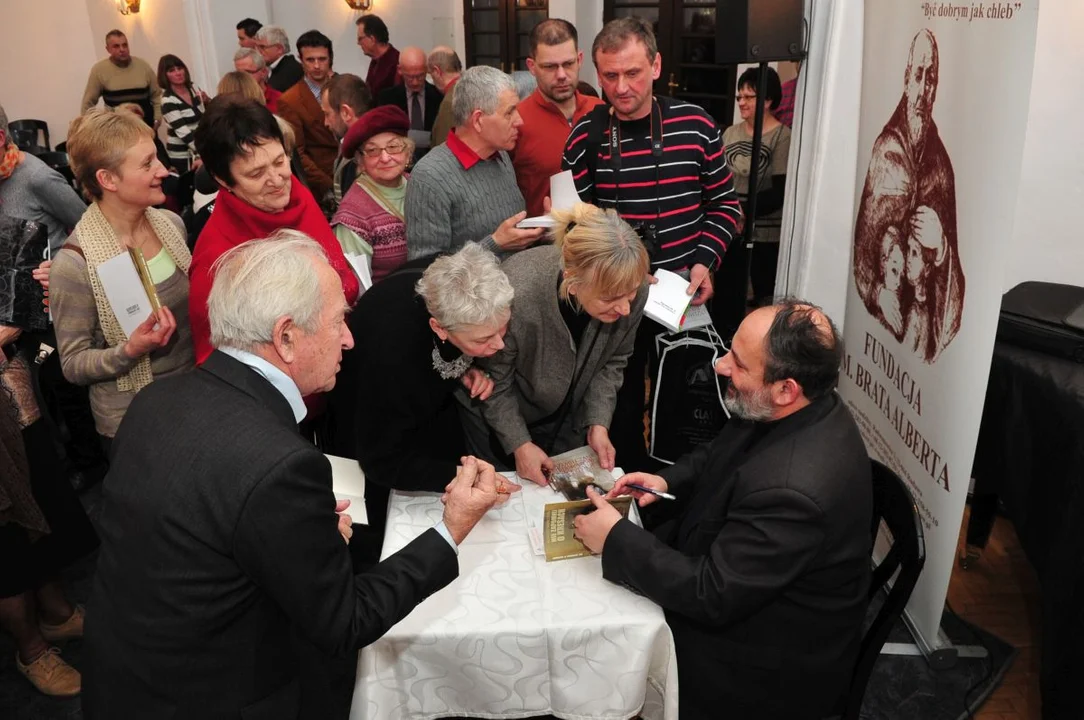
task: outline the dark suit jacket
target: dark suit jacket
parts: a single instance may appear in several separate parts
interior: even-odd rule
[[[268,83],[271,87],[280,92],[284,92],[301,80],[303,76],[303,69],[300,62],[290,54],[285,54],[270,74],[268,79]]]
[[[297,83],[279,98],[279,115],[293,126],[297,144],[297,150],[303,166],[306,183],[319,203],[327,191],[332,189],[334,165],[341,145],[332,132],[324,124],[323,110],[306,83],[302,81]]]
[[[424,131],[431,131],[435,122],[443,96],[431,83],[426,82],[424,92],[425,101],[424,116]],[[409,115],[409,110],[407,106],[407,93],[405,85],[399,84],[381,91],[377,98],[377,106],[390,105],[397,106]]]
[[[456,553],[435,530],[427,531],[400,552],[363,575],[353,576],[348,548],[337,531],[330,466],[321,453],[300,437],[288,402],[267,380],[240,362],[215,351],[202,366],[185,375],[156,381],[135,397],[113,443],[113,463],[104,486],[103,543],[86,620],[83,707],[87,720],[124,718],[281,719],[298,717],[298,659],[290,638],[295,631],[329,655],[346,657],[380,637],[422,600],[457,577]]]
[[[826,717],[850,680],[866,607],[870,557],[869,526],[872,513],[870,466],[866,449],[848,409],[834,392],[793,415],[770,425],[731,420],[714,442],[701,446],[661,474],[684,505],[683,513],[649,533],[622,519],[604,542],[602,561],[604,576],[644,594],[662,606],[674,636],[681,683],[680,716],[682,720],[723,717],[789,720]]]

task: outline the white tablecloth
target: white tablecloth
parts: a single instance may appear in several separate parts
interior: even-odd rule
[[[550,714],[575,720],[629,718],[641,713],[645,720],[677,719],[677,670],[673,640],[661,609],[649,600],[603,579],[599,557],[586,557],[549,563],[532,551],[525,524],[528,513],[541,515],[543,504],[563,499],[551,490],[528,484],[503,507],[490,511],[459,548],[460,577],[425,601],[379,640],[361,652],[351,720],[415,720],[453,716],[519,718]],[[383,555],[388,557],[439,521],[444,510],[436,493],[392,492]]]

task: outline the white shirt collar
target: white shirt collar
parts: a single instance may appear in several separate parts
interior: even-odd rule
[[[270,63],[268,63],[268,67],[273,71],[277,66],[289,53],[285,53],[278,58]]]
[[[252,353],[234,348],[216,348],[221,352],[233,358],[249,367],[266,379],[272,386],[282,394],[289,404],[297,422],[300,423],[306,416],[307,410],[301,394],[293,380],[281,370],[266,360]]]

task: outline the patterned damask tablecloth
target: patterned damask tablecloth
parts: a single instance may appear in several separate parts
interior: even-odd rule
[[[549,714],[574,720],[631,718],[640,713],[645,720],[677,719],[678,682],[673,640],[661,609],[651,601],[603,579],[599,557],[586,557],[549,563],[533,552],[527,530],[527,517],[540,517],[544,503],[564,500],[552,490],[528,484],[503,507],[490,511],[459,548],[460,577],[425,601],[377,642],[361,651],[351,720],[418,720],[443,717],[522,718]],[[437,494],[392,492],[383,555],[388,557],[441,519],[443,508]]]

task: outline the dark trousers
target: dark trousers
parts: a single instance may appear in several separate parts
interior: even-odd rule
[[[759,242],[754,244],[752,255],[750,271],[750,279],[755,305],[759,307],[770,304],[774,300],[777,268],[780,244],[776,242]]]
[[[659,363],[655,347],[655,337],[666,329],[645,316],[641,321],[637,333],[634,350],[625,368],[624,381],[617,394],[617,400],[610,428],[610,438],[616,452],[616,464],[626,472],[655,472],[662,467],[661,463],[649,457],[646,444],[644,418],[647,407],[648,377],[654,378]]]

